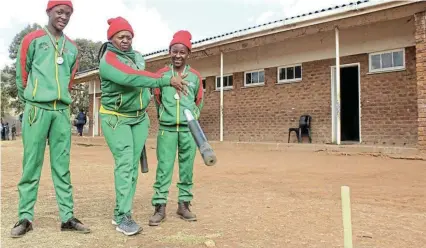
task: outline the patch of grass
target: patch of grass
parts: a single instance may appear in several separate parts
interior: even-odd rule
[[[169,243],[185,245],[195,245],[202,244],[206,241],[210,239],[219,237],[222,235],[218,233],[205,235],[204,236],[187,234],[181,232],[177,232],[179,233],[170,236],[166,236],[162,237],[159,241],[165,243]]]
[[[88,147],[96,146],[100,146],[102,145],[91,144],[77,143],[74,145]]]

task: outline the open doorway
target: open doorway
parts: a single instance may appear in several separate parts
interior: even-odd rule
[[[333,106],[332,104],[333,112],[333,142],[337,142],[337,131],[339,131],[340,135],[340,141],[343,143],[361,143],[360,120],[360,68],[359,64],[349,64],[347,65],[341,65],[340,72],[340,106],[337,102],[337,94],[335,85],[336,83],[336,79],[335,75],[336,69],[334,65],[332,69],[332,98]],[[340,128],[337,130],[338,122],[340,122]],[[338,116],[338,108],[340,108],[340,116]]]

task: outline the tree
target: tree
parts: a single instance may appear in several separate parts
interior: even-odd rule
[[[15,63],[9,66],[5,66],[2,71],[2,76],[1,80],[2,84],[2,90],[1,94],[2,100],[2,113],[7,110],[11,108],[15,110],[15,113],[19,113],[23,111],[24,105],[20,102],[18,98],[18,94],[16,84],[16,69]],[[15,36],[9,47],[9,58],[15,60],[16,60],[20,44],[25,35],[31,32],[41,28],[41,26],[35,23],[31,25],[28,25],[21,31],[17,34]],[[7,103],[5,102],[9,103],[3,108],[3,103]]]
[[[90,40],[84,39],[76,39],[75,41],[78,47],[79,51],[79,72],[97,68],[99,65],[97,59],[97,55],[100,48],[103,42],[94,42]],[[88,111],[89,100],[89,96],[88,92],[89,84],[77,84],[73,86],[71,94],[73,101],[71,106],[71,110],[73,114],[77,114],[81,108],[83,110],[86,112]]]
[[[5,117],[5,113],[9,112],[11,105],[9,101],[10,99],[6,90],[6,81],[8,81],[11,76],[10,74],[6,73],[6,72],[8,68],[6,66],[6,70],[2,70],[0,75],[1,89],[1,117]]]

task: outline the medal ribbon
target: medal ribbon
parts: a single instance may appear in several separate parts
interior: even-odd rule
[[[59,52],[56,46],[56,43],[47,28],[43,28],[48,35],[55,49],[59,54],[58,53],[58,57],[62,57],[63,51],[64,51],[65,43],[65,39],[67,38],[63,37],[63,39],[62,46],[60,51]]]

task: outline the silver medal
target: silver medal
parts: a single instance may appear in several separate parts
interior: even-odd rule
[[[180,99],[180,97],[178,93],[177,92],[174,96],[174,97],[176,100]]]
[[[62,57],[58,57],[56,62],[58,62],[56,63],[60,65],[63,64],[64,60]]]

